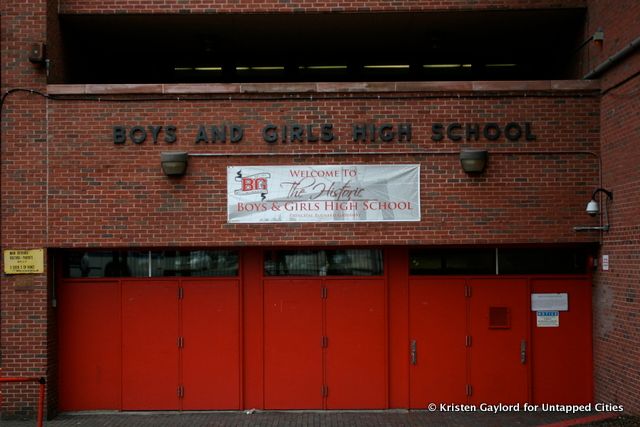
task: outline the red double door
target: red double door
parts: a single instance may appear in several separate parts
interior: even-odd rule
[[[343,280],[320,278],[316,279],[266,279],[264,283],[264,409],[379,409],[387,407],[387,358],[385,284],[383,279],[355,279]]]
[[[460,404],[467,403],[472,404],[523,403],[528,401],[529,387],[528,296],[526,279],[465,279],[443,278],[413,278],[410,283],[410,408],[425,408],[428,403]]]
[[[103,409],[151,410],[240,409],[240,335],[239,284],[237,280],[206,279],[147,280],[100,281],[67,283],[61,288],[60,349],[60,406],[62,410]]]
[[[180,409],[187,410],[210,409],[240,409],[240,380],[239,303],[238,282],[234,280],[221,281],[181,280],[180,282],[158,283],[149,282],[123,283],[123,395],[122,406],[124,410],[157,409]]]

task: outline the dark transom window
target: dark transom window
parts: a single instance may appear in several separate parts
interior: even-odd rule
[[[237,276],[239,268],[237,252],[224,250],[190,250],[168,251],[148,251],[104,250],[102,251],[66,251],[62,253],[63,265],[63,276],[69,278],[140,277],[204,276]]]
[[[339,249],[337,250],[284,250],[270,251],[265,254],[264,267],[265,275],[272,276],[368,276],[381,275],[383,271],[383,255],[381,250],[369,249]]]
[[[585,274],[587,270],[587,259],[590,252],[585,248],[480,248],[444,249],[440,248],[416,249],[410,252],[409,270],[411,275],[492,275],[499,274],[503,275],[512,274]]]

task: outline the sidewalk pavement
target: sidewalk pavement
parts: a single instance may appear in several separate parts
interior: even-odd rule
[[[607,417],[609,414],[589,412],[572,414],[553,412],[505,412],[496,414],[484,412],[441,412],[389,410],[383,411],[246,411],[220,412],[99,412],[62,414],[54,419],[45,422],[45,426],[52,427],[230,427],[362,427],[379,427],[456,426],[486,427],[549,426],[557,427],[579,425]],[[0,427],[32,427],[36,425],[35,420],[23,421],[12,421],[2,420]]]

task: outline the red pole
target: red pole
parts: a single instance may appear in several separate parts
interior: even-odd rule
[[[34,381],[40,383],[39,390],[39,398],[37,418],[37,427],[43,427],[44,414],[44,410],[45,390],[46,381],[44,377],[37,378],[21,377],[0,377],[0,383],[9,382],[29,382]],[[2,396],[0,392],[0,406],[2,402]]]
[[[40,393],[39,394],[39,402],[37,420],[37,427],[43,427],[44,410],[45,390],[45,386],[46,382],[43,376],[39,380],[39,385],[40,383],[39,389]]]

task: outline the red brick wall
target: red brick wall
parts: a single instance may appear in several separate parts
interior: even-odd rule
[[[155,0],[108,0],[104,1],[94,0],[61,0],[61,13],[185,13],[256,12],[294,12],[357,11],[462,10],[549,8],[585,7],[585,0],[449,0],[440,1],[426,0],[421,1],[411,0],[389,1],[339,1],[293,0],[289,1],[275,0],[217,0],[204,2],[199,0],[173,1]]]
[[[597,153],[599,132],[598,98],[584,91],[568,92],[530,90],[517,92],[405,93],[364,93],[300,94],[277,100],[278,94],[217,94],[218,99],[196,101],[172,96],[145,101],[143,95],[127,95],[128,102],[114,102],[103,96],[98,100],[47,100],[45,116],[35,122],[43,133],[25,139],[21,135],[31,124],[26,105],[31,101],[40,115],[42,104],[37,95],[15,95],[7,100],[7,116],[12,123],[3,142],[3,247],[105,247],[331,245],[507,244],[588,242],[598,238],[592,233],[576,234],[571,227],[598,223],[583,215],[584,202],[598,182],[598,158],[588,154],[534,154],[558,151],[587,151]],[[226,165],[289,163],[421,163],[422,221],[417,223],[227,225],[226,221]],[[3,311],[13,315],[3,317],[3,364],[7,375],[45,375],[48,357],[55,359],[55,335],[51,332],[49,350],[46,346],[47,293],[43,276],[3,277]],[[519,142],[436,143],[430,140],[432,122],[531,122],[537,141]],[[295,121],[305,124],[333,123],[336,137],[333,143],[267,145],[258,132],[266,123],[287,124]],[[352,123],[411,122],[414,132],[410,143],[352,143],[349,134]],[[113,144],[112,125],[164,125],[176,125],[179,139],[174,143]],[[186,150],[192,153],[245,153],[282,154],[278,156],[191,158],[187,176],[176,180],[165,177],[160,170],[159,153],[168,150]],[[218,125],[224,122],[247,126],[243,142],[236,144],[194,144],[198,124]],[[461,170],[456,152],[463,146],[487,147],[491,154],[486,174],[478,177],[467,176]],[[27,413],[35,407],[34,389],[7,389],[7,410]],[[312,153],[336,151],[432,151],[455,154],[326,155]],[[55,376],[55,361],[49,362],[49,376]],[[53,332],[56,323],[51,319],[47,324]]]
[[[551,156],[530,155],[523,151],[578,150],[598,152],[599,106],[597,97],[568,93],[482,93],[471,96],[463,92],[422,99],[330,99],[265,101],[251,100],[249,95],[233,97],[239,100],[184,101],[139,101],[126,103],[48,100],[22,93],[9,96],[2,117],[2,218],[2,248],[231,245],[418,244],[474,244],[584,242],[598,238],[592,234],[574,234],[573,225],[596,225],[581,213],[586,199],[598,182],[595,156],[562,154]],[[422,163],[423,220],[419,223],[392,224],[226,225],[226,165],[233,164],[338,163]],[[460,143],[431,143],[428,126],[435,121],[485,122],[532,121],[538,141],[526,143],[477,143],[491,151],[488,171],[481,177],[465,176],[455,155],[411,155],[297,156],[236,158],[191,158],[187,177],[173,182],[160,172],[159,153],[166,150],[221,151],[221,146],[194,146],[193,141],[197,124],[218,124],[226,120],[250,126],[243,143],[226,150],[294,153],[312,150],[306,146],[267,147],[255,133],[265,122],[335,123],[337,140],[321,150],[459,150]],[[0,286],[2,375],[55,376],[55,329],[45,275],[2,276]],[[61,0],[61,13],[273,12],[364,11],[582,7],[585,0],[564,1],[546,0],[490,1],[321,3],[312,1],[224,2],[187,2]],[[27,61],[30,43],[45,40],[47,2],[43,0],[6,0],[2,2],[2,94],[15,87],[45,90],[45,72]],[[346,131],[353,122],[411,122],[414,128],[413,143],[358,146],[347,142]],[[179,128],[180,140],[171,146],[150,144],[115,146],[111,139],[111,125],[174,124]],[[33,414],[37,395],[35,386],[3,386],[5,398],[4,414]],[[629,390],[608,378],[602,381],[619,390]],[[55,392],[49,394],[51,406],[55,408]],[[611,289],[617,302],[622,295]],[[623,283],[638,282],[637,275]]]
[[[460,99],[455,95],[422,99],[321,99],[292,99],[272,101],[253,101],[248,94],[243,100],[118,102],[50,101],[49,120],[50,139],[49,152],[48,244],[52,247],[202,245],[397,244],[481,244],[590,241],[594,235],[575,235],[572,226],[590,222],[581,210],[597,180],[597,160],[594,156],[569,154],[550,156],[516,154],[521,151],[585,150],[597,152],[598,129],[597,98],[565,96],[474,96]],[[368,224],[236,225],[226,224],[226,165],[317,163],[422,163],[422,190],[423,220],[419,223]],[[432,122],[531,122],[538,140],[530,142],[433,143],[430,139]],[[462,146],[485,146],[492,152],[488,169],[482,177],[469,177],[462,172],[457,155],[363,155],[329,156],[310,153],[336,151],[458,150]],[[259,130],[267,123],[283,124],[293,122],[308,124],[333,123],[337,140],[327,144],[265,144]],[[363,144],[351,142],[349,134],[353,123],[413,123],[412,143]],[[159,160],[161,150],[221,153],[282,153],[282,156],[235,158],[191,158],[186,178],[169,180],[161,172]],[[173,144],[153,143],[114,145],[111,126],[168,125],[177,126],[179,140]],[[236,144],[194,144],[198,124],[213,125],[225,122],[247,126],[243,142]],[[13,183],[9,174],[8,187]]]
[[[640,36],[640,23],[638,17],[640,13],[640,2],[633,0],[620,0],[615,3],[616,7],[612,7],[612,2],[604,0],[590,0],[589,5],[587,32],[585,39],[591,36],[598,29],[602,29],[604,33],[604,40],[601,45],[591,42],[585,48],[587,55],[584,65],[583,75],[592,70],[626,46],[633,40]],[[602,87],[603,91],[640,71],[640,50],[636,49],[634,53],[602,75],[598,76],[602,81]]]
[[[44,99],[26,94],[13,94],[4,107],[2,118],[2,143],[1,147],[2,181],[2,219],[1,234],[2,248],[45,248],[45,181],[46,109]],[[2,273],[0,280],[0,323],[1,327],[0,346],[2,353],[0,361],[4,376],[26,375],[31,376],[46,376],[48,361],[47,328],[49,324],[47,314],[47,283],[45,275],[7,276]],[[13,88],[44,89],[46,82],[45,69],[32,65],[28,59],[31,43],[46,41],[46,1],[7,0],[2,2],[1,70],[2,94]],[[15,384],[2,386],[5,396],[9,396],[2,409],[2,414],[32,415],[38,395],[38,385]],[[6,185],[9,179],[25,185],[19,193],[13,193]]]
[[[36,67],[28,61],[31,44],[35,42],[46,42],[46,16],[47,0],[32,1],[12,0],[4,0],[1,7],[2,15],[1,29],[2,33],[2,85],[3,91],[11,87],[43,87],[46,82],[43,69]]]
[[[638,310],[640,298],[640,231],[638,215],[640,204],[640,170],[637,165],[640,161],[640,80],[637,74],[640,69],[640,50],[636,52],[602,76],[601,135],[604,186],[614,192],[614,201],[611,205],[611,232],[604,234],[601,252],[610,256],[610,270],[596,275],[594,293],[594,345],[596,398],[601,401],[622,403],[629,412],[640,413],[640,319]],[[589,1],[589,17],[591,30],[600,27],[604,30],[605,38],[602,51],[591,57],[592,68],[596,66],[640,35],[640,3],[633,0],[616,2],[616,7],[611,7],[611,1]]]

